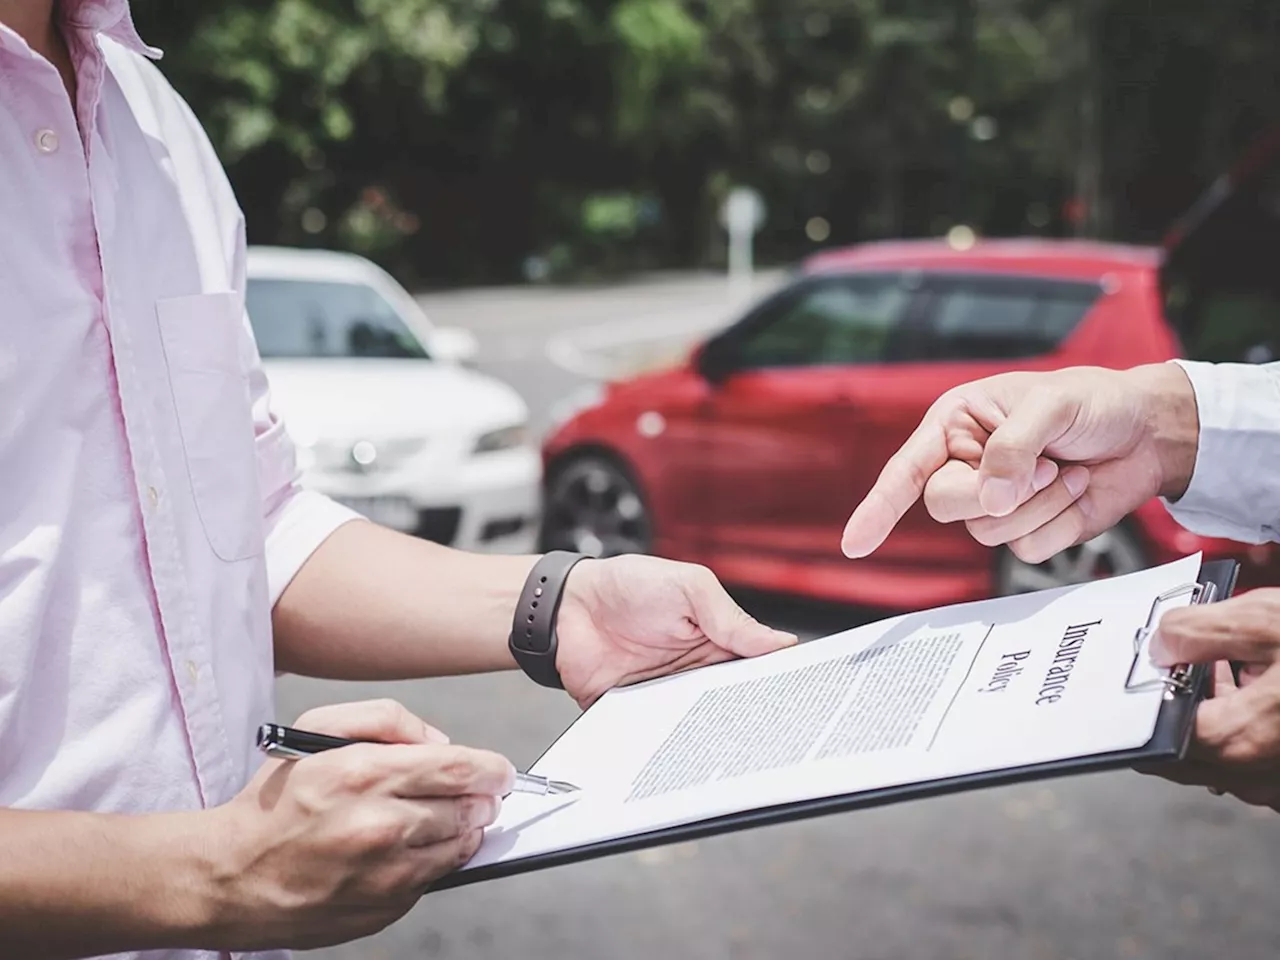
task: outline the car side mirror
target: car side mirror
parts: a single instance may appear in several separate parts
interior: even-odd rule
[[[696,370],[709,384],[718,385],[724,382],[735,370],[736,359],[729,340],[714,339],[706,342],[698,352],[695,361]]]
[[[430,356],[441,362],[467,366],[474,364],[478,355],[478,342],[471,332],[462,328],[440,327],[431,330],[426,343]]]

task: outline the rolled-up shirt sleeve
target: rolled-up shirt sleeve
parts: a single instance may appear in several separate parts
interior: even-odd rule
[[[1216,363],[1175,360],[1193,383],[1201,430],[1193,473],[1188,489],[1177,501],[1163,501],[1176,520],[1194,533],[1255,544],[1280,540],[1280,363],[1258,364]]]
[[[288,465],[293,462],[292,447],[280,424],[278,420],[271,429],[280,431],[285,439],[264,444],[275,449],[264,450],[259,436],[259,474],[264,494],[265,553],[271,603],[273,607],[291,581],[313,553],[337,528],[350,521],[360,519],[360,515],[317,492],[304,489],[298,485],[296,472]]]
[[[254,347],[250,378],[259,484],[263,499],[266,563],[271,603],[273,607],[289,584],[315,550],[338,528],[349,521],[361,519],[360,515],[317,492],[301,487],[295,447],[283,423],[272,411],[268,383]]]

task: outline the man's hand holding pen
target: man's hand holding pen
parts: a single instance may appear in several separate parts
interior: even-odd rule
[[[517,773],[508,760],[492,752],[451,745],[446,737],[391,700],[322,707],[302,715],[300,726],[333,736],[378,741],[315,754],[300,762],[269,760],[235,800],[208,813],[219,825],[208,834],[207,851],[216,888],[201,901],[212,903],[217,916],[201,919],[219,933],[214,947],[233,950],[280,945],[310,949],[375,933],[408,911],[432,882],[468,861],[479,847],[484,827],[496,819],[502,796],[511,790]]]
[[[394,701],[378,701],[325,707],[303,714],[296,730],[268,725],[258,744],[273,756],[234,800],[207,813],[197,834],[214,838],[204,846],[208,859],[190,885],[202,887],[191,901],[215,915],[188,918],[199,931],[215,931],[206,946],[226,950],[320,947],[372,934],[403,916],[435,881],[466,863],[479,850],[484,828],[496,820],[502,797],[512,792],[562,793],[573,786],[518,773],[507,759],[493,752],[457,746]],[[759,624],[744,613],[707,569],[644,557],[579,563],[559,607],[557,665],[567,692],[584,707],[612,687],[731,658],[761,654],[795,643],[797,639]]]

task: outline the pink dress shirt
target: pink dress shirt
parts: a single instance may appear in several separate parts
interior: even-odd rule
[[[273,717],[272,604],[313,550],[352,513],[298,486],[293,446],[270,410],[268,389],[244,310],[244,221],[218,161],[194,116],[148,60],[160,56],[137,37],[125,0],[82,0],[61,3],[80,88],[74,108],[57,70],[0,24],[0,655],[0,807],[142,813],[223,804],[241,789],[256,768],[255,729]],[[210,955],[187,951],[163,956],[187,960]]]

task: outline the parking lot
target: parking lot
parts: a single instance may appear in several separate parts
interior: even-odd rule
[[[1275,814],[1133,774],[1114,774],[961,795],[760,830],[572,866],[430,896],[397,926],[369,940],[311,955],[332,960],[408,960],[412,958],[640,958],[658,955],[707,958],[840,957],[852,960],[1174,958],[1270,958],[1280,943],[1280,920],[1273,903],[1280,881],[1280,822]],[[692,331],[713,326],[728,309],[720,278],[674,276],[616,289],[479,291],[427,296],[423,302],[437,323],[470,327],[480,342],[481,367],[515,386],[532,406],[536,428],[545,429],[555,402],[587,379],[563,368],[565,335],[590,330],[596,342],[651,328],[656,318],[680,316]],[[279,716],[284,721],[316,703],[391,695],[460,741],[503,751],[517,764],[527,764],[576,714],[567,698],[508,675],[398,684],[345,684],[285,678],[280,681]],[[863,614],[746,597],[756,615],[813,637],[855,622]]]

